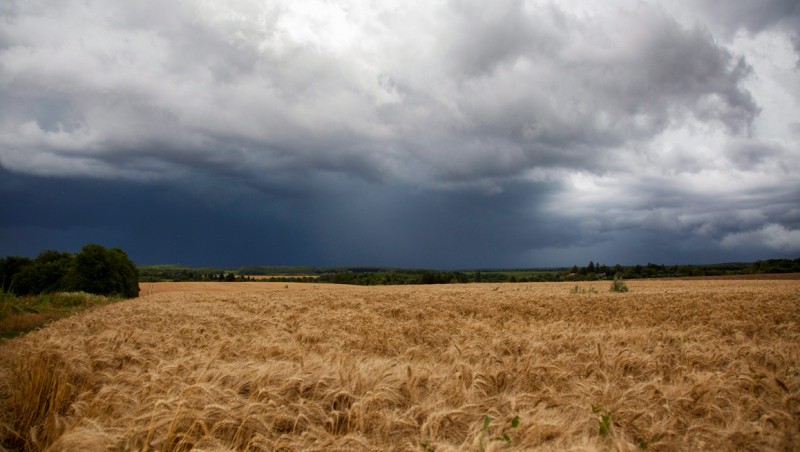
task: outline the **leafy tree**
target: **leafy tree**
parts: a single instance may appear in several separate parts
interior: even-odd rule
[[[96,294],[107,295],[117,295],[130,298],[138,296],[138,269],[130,260],[125,252],[118,248],[108,250],[98,244],[87,244],[75,257],[75,269],[72,281],[74,289]]]
[[[13,278],[10,285],[11,290],[18,295],[26,295],[69,290],[69,282],[74,263],[71,253],[62,253],[55,251],[49,250],[41,253],[30,264],[23,267]]]
[[[440,284],[444,281],[442,281],[438,272],[426,271],[420,277],[418,283],[421,284]]]
[[[0,259],[0,292],[6,293],[12,291],[12,281],[15,275],[21,272],[24,268],[32,263],[31,259],[25,257],[13,256]]]
[[[115,247],[107,251],[112,264],[112,278],[115,285],[113,293],[118,294],[124,297],[129,298],[137,297],[139,293],[139,283],[138,285],[139,274],[138,269],[123,250]]]

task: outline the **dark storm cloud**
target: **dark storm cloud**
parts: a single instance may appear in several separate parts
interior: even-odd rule
[[[531,213],[518,207],[531,200],[526,192],[515,190],[497,197],[488,197],[477,193],[467,196],[443,192],[429,193],[412,190],[369,192],[362,183],[339,181],[335,190],[324,193],[317,191],[289,201],[271,198],[256,192],[232,192],[221,187],[201,192],[168,184],[147,187],[137,183],[113,183],[108,181],[16,175],[4,172],[0,188],[5,211],[15,213],[0,218],[0,247],[8,254],[34,255],[47,247],[75,251],[88,242],[124,247],[138,263],[184,262],[199,265],[289,264],[300,265],[385,265],[451,268],[506,265],[510,262],[525,265],[519,250],[549,241],[545,224],[531,223]]]
[[[663,243],[665,257],[678,241],[710,244],[703,253],[734,253],[745,239],[774,252],[795,253],[796,213],[798,135],[781,123],[797,109],[781,99],[800,95],[784,73],[768,72],[750,57],[770,51],[732,46],[735,31],[770,32],[790,43],[797,17],[796,5],[777,1],[736,3],[701,1],[669,8],[650,2],[559,3],[517,0],[362,4],[358,2],[168,2],[28,1],[0,8],[0,164],[16,185],[14,215],[3,223],[16,234],[30,226],[41,232],[69,223],[71,230],[124,228],[132,246],[145,242],[138,230],[156,231],[160,223],[132,217],[113,207],[109,216],[98,216],[90,206],[128,195],[127,204],[152,208],[171,220],[164,228],[175,231],[188,225],[177,212],[198,220],[191,240],[176,242],[175,255],[200,256],[189,244],[218,233],[249,237],[258,251],[271,242],[258,238],[258,224],[291,242],[279,256],[303,256],[319,261],[415,265],[545,264],[536,253],[612,252],[619,243]],[[49,197],[55,182],[89,190],[58,205]],[[647,245],[640,250],[616,251],[620,259],[647,259]],[[215,254],[235,248],[216,245]]]
[[[298,265],[311,263],[317,256],[278,203],[244,207],[255,202],[269,203],[269,199],[235,195],[221,191],[200,193],[177,189],[171,184],[147,186],[137,183],[16,175],[2,171],[0,189],[4,210],[10,214],[0,217],[0,248],[4,253],[33,256],[47,248],[76,252],[83,244],[92,242],[111,247],[123,247],[137,263],[155,263],[178,262],[197,265],[293,264]]]

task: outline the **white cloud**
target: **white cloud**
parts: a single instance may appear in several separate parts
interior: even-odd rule
[[[383,162],[377,170],[399,181],[441,187],[443,179],[462,186],[468,179],[506,179],[534,167],[590,168],[607,150],[646,141],[692,117],[740,130],[755,114],[753,102],[740,86],[748,67],[699,30],[682,27],[656,7],[646,6],[563,9],[545,2],[500,1],[492,4],[431,2],[415,5],[353,1],[265,4],[254,2],[141,4],[61,1],[60,8],[47,8],[34,1],[18,4],[18,12],[4,26],[10,45],[0,51],[4,72],[0,94],[17,101],[1,111],[3,136],[13,135],[21,123],[70,124],[69,131],[94,138],[88,145],[135,156],[139,149],[159,147],[166,162],[174,159],[169,149],[190,149],[201,156],[229,144],[243,148],[265,168],[293,160],[313,171],[316,159],[325,162],[356,147],[366,163]],[[0,141],[0,162],[21,171],[4,155],[8,140]],[[162,11],[150,19],[143,13],[150,7]],[[47,108],[56,101],[64,107],[55,111]],[[69,153],[55,146],[46,152]]]
[[[757,230],[729,234],[722,239],[721,244],[724,248],[732,249],[739,248],[754,248],[765,247],[771,250],[786,253],[793,253],[800,252],[800,230],[796,229],[788,229],[781,225],[777,224],[769,224]]]

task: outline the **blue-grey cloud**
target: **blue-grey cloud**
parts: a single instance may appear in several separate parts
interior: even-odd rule
[[[177,211],[201,224],[171,255],[200,257],[193,244],[212,232],[250,238],[259,252],[271,242],[257,237],[259,228],[282,237],[280,259],[296,262],[292,255],[330,263],[340,262],[443,266],[547,264],[536,257],[596,252],[616,253],[619,259],[645,259],[649,252],[675,258],[742,256],[745,241],[749,255],[797,252],[791,243],[796,234],[800,137],[795,131],[800,95],[796,82],[797,4],[783,1],[665,3],[616,1],[597,3],[510,0],[494,2],[283,2],[131,2],[14,0],[0,9],[0,162],[7,180],[3,204],[15,213],[3,222],[7,234],[49,230],[124,231],[131,246],[145,246],[142,231],[183,229]],[[98,216],[90,206],[108,205],[118,196],[140,209],[147,205],[173,220],[163,224],[130,217],[110,206],[108,216]],[[51,194],[54,183],[89,191],[56,204]],[[243,256],[220,244],[209,253]]]
[[[797,26],[800,21],[800,5],[794,0],[746,0],[733,3],[722,0],[701,0],[697,2],[703,12],[712,20],[726,28],[727,32],[734,32],[742,27],[751,32],[759,32],[772,27],[785,27],[790,31],[797,32]]]

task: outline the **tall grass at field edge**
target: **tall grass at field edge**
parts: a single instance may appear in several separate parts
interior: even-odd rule
[[[58,293],[50,293],[33,296],[19,296],[9,293],[0,293],[0,340],[13,338],[43,326],[51,322],[90,308],[111,303],[120,298],[100,296],[81,292],[60,292]]]

